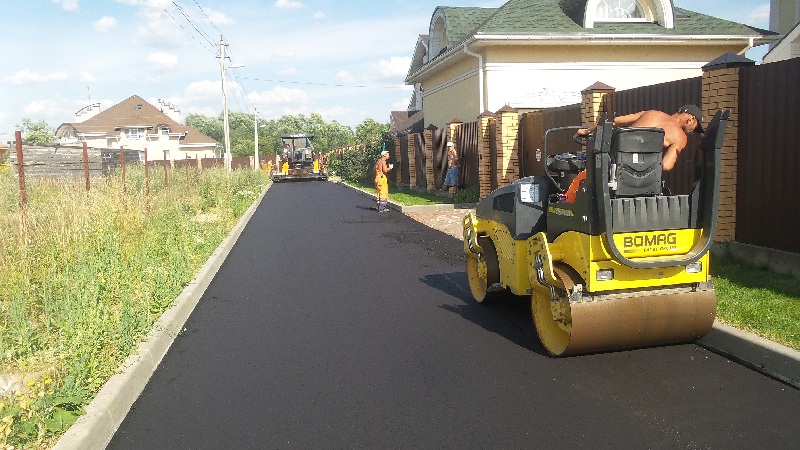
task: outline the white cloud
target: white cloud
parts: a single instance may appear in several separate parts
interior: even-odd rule
[[[355,76],[354,76],[345,70],[341,70],[335,75],[335,79],[337,82],[351,84],[356,82]]]
[[[269,91],[249,93],[248,99],[253,103],[257,105],[264,106],[295,105],[302,105],[307,102],[308,96],[303,90],[294,88],[285,88],[280,85]]]
[[[82,72],[77,75],[77,79],[81,82],[84,83],[93,83],[97,81],[97,77],[90,73],[86,72]]]
[[[64,81],[70,79],[70,76],[67,72],[61,71],[45,74],[38,73],[27,70],[22,70],[12,75],[10,75],[3,78],[3,82],[13,85],[44,84]]]
[[[148,55],[146,59],[151,65],[151,70],[158,71],[167,71],[176,68],[178,65],[178,59],[177,55],[172,54],[163,52],[155,52]]]
[[[61,103],[53,100],[35,100],[25,105],[23,109],[26,115],[37,117],[54,117],[63,114],[64,110]]]
[[[769,22],[770,14],[770,4],[765,4],[759,6],[755,9],[745,18],[744,22],[748,24],[752,24],[759,27],[767,27]]]
[[[68,11],[77,11],[79,8],[79,1],[77,0],[52,0],[53,3],[60,4],[63,10]]]
[[[184,99],[187,104],[194,101],[211,99],[212,98],[221,99],[221,80],[211,81],[213,80],[202,80],[204,81],[193,82],[188,85],[185,90],[186,99]],[[180,101],[174,101],[174,103],[179,104],[182,102]]]
[[[137,42],[141,42],[159,48],[173,48],[183,46],[185,42],[181,29],[172,19],[164,13],[164,9],[148,8],[142,8],[139,13],[144,19],[145,23],[139,26],[133,39]],[[177,20],[179,16],[176,11],[170,12]]]
[[[231,25],[235,24],[234,19],[223,13],[211,9],[207,7],[204,7],[203,10],[208,17],[208,20],[212,21],[216,25]]]
[[[352,111],[352,109],[338,106],[333,107],[316,111],[322,116],[324,120],[329,122],[333,120],[336,120],[340,122],[344,119],[348,118]]]
[[[283,75],[295,75],[299,73],[297,69],[292,67],[282,69],[277,72],[278,74]]]
[[[322,20],[327,18],[326,14],[322,11],[318,11],[313,14],[312,19],[317,20]]]
[[[276,0],[274,7],[281,9],[298,9],[306,7],[302,2],[294,0]]]
[[[94,23],[94,27],[97,32],[103,33],[108,31],[118,26],[117,20],[113,17],[103,16],[98,20]]]
[[[387,60],[381,60],[374,64],[370,65],[367,73],[370,78],[404,78],[407,74],[411,61],[411,57],[398,57],[394,56]]]

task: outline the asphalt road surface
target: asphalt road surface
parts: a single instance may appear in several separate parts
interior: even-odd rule
[[[800,392],[692,344],[564,358],[550,358],[538,342],[526,301],[514,298],[490,305],[476,304],[469,293],[460,241],[416,222],[397,212],[376,213],[373,201],[345,187],[327,182],[299,182],[273,185],[186,324],[110,444],[110,449],[437,448],[747,448],[797,448],[800,443]]]

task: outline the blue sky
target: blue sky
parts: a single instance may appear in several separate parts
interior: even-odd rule
[[[9,141],[22,118],[43,119],[53,127],[73,120],[75,112],[86,105],[99,102],[103,110],[135,94],[156,105],[161,98],[181,108],[182,117],[195,112],[217,117],[222,109],[220,66],[217,56],[219,37],[223,34],[233,63],[244,67],[228,70],[229,109],[251,113],[257,108],[260,117],[271,119],[287,114],[319,112],[328,123],[333,120],[354,127],[368,117],[387,123],[389,110],[406,110],[411,90],[403,84],[418,35],[426,33],[430,18],[437,5],[498,7],[505,1],[473,0],[386,0],[16,0],[4,3],[4,34],[0,75],[0,141]],[[769,0],[673,0],[676,6],[766,29],[769,21]],[[765,52],[757,48],[746,55],[758,61]]]

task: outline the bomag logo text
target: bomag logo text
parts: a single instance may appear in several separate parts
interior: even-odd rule
[[[623,244],[625,248],[639,248],[666,247],[673,248],[677,243],[677,234],[673,232],[669,233],[657,233],[648,235],[626,236],[624,238]]]

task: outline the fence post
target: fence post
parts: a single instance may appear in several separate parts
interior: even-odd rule
[[[121,170],[122,186],[123,194],[125,191],[125,156],[124,147],[120,145],[120,158]]]
[[[616,89],[601,82],[597,82],[581,91],[582,96],[581,107],[581,113],[582,125],[587,127],[595,125],[602,113],[610,112],[611,99]]]
[[[89,167],[88,150],[88,146],[86,142],[82,142],[83,160],[86,191],[89,192],[90,190],[90,178]]]
[[[424,149],[425,159],[426,189],[430,191],[435,190],[434,162],[433,153],[433,147],[434,143],[433,134],[436,127],[431,124],[424,132],[425,140],[424,138],[425,145]]]
[[[444,136],[445,146],[447,141],[455,142],[458,154],[457,156],[461,164],[456,182],[458,186],[456,186],[460,189],[465,176],[464,153],[465,149],[463,139],[463,128],[464,124],[461,120],[454,118],[447,125],[447,129]],[[447,166],[446,158],[448,158],[447,152],[445,152],[443,165]],[[458,137],[462,137],[462,141],[458,141]],[[447,189],[444,185],[442,189]]]
[[[416,138],[416,134],[408,133],[408,144],[409,178],[409,184],[412,188],[417,186],[416,173],[416,144],[417,140]]]
[[[478,141],[478,165],[479,197],[484,198],[493,190],[491,170],[492,166],[491,161],[491,133],[490,128],[494,126],[495,114],[485,110],[478,118],[479,122]]]
[[[149,211],[149,178],[148,155],[148,150],[145,146],[144,151],[144,165],[145,187],[145,195],[147,208]]]
[[[393,134],[394,149],[393,149],[391,157],[396,165],[396,170],[393,171],[393,175],[395,179],[395,186],[400,186],[402,182],[402,158],[400,153],[401,151],[401,142],[398,134]]]
[[[20,204],[22,208],[23,218],[24,220],[26,218],[27,202],[27,196],[24,165],[21,132],[20,130],[15,130],[15,140],[17,156],[17,160],[20,195]]]
[[[731,54],[726,54],[702,67],[703,71],[702,82],[702,108],[704,117],[709,118],[719,109],[731,111],[727,126],[721,157],[722,161],[721,168],[720,193],[718,219],[718,226],[715,240],[722,242],[736,240],[736,212],[737,190],[739,106],[739,88],[742,69],[756,64],[751,60]]]
[[[165,190],[168,186],[168,176],[167,163],[168,165],[167,154],[168,150],[164,150],[163,152],[164,156],[164,162],[163,166],[164,168],[164,172]]]
[[[497,172],[498,188],[510,184],[519,179],[518,135],[519,123],[519,115],[517,110],[507,105],[497,111],[497,114]]]

